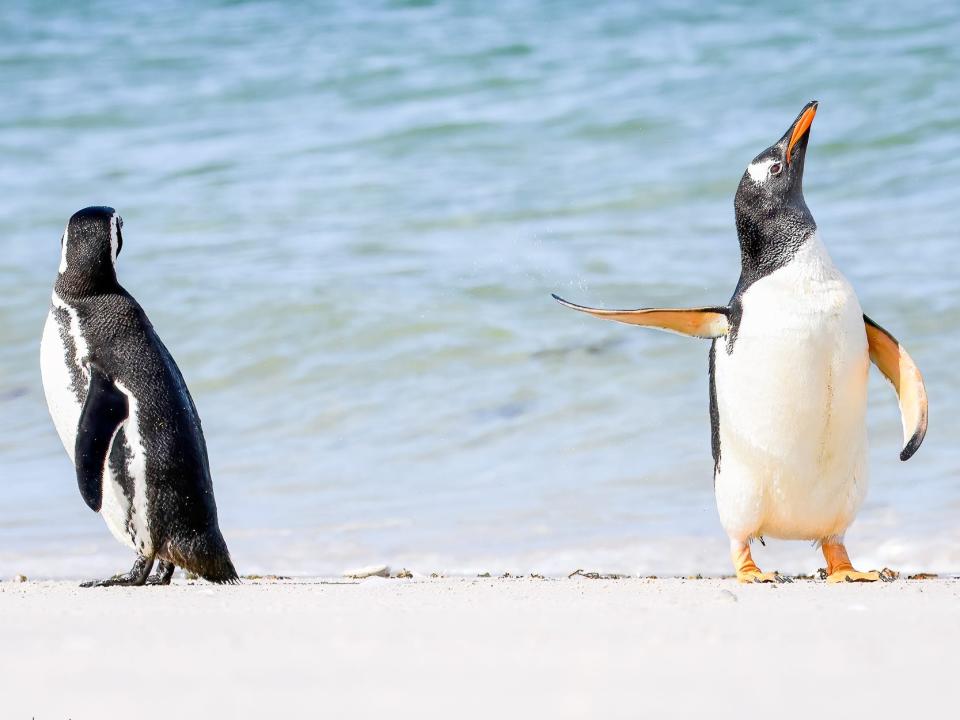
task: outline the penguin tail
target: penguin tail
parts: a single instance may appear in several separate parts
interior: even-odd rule
[[[171,562],[187,571],[191,572],[208,581],[217,584],[239,584],[239,577],[235,569],[225,542],[218,528],[214,529],[205,535],[199,535],[189,539],[169,542],[166,549]]]
[[[215,584],[239,584],[240,580],[228,552],[224,553],[213,558],[209,558],[204,562],[200,564],[195,572],[204,579]]]

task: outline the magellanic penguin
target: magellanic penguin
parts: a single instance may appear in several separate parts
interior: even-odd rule
[[[59,269],[41,344],[41,369],[46,400],[57,431],[74,465],[80,492],[88,506],[101,514],[113,535],[138,553],[131,571],[83,586],[169,584],[176,565],[215,583],[234,583],[238,578],[219,527],[206,446],[198,413],[180,371],[137,301],[118,283],[115,265],[123,244],[121,217],[110,207],[90,207],[73,214],[62,237]],[[155,559],[160,560],[156,574],[149,576]]]
[[[771,582],[783,579],[778,574],[761,572],[751,558],[750,541],[766,537],[815,541],[822,549],[829,581],[870,581],[893,578],[889,572],[859,572],[852,567],[843,540],[867,491],[867,436],[865,420],[869,361],[873,361],[898,392],[905,444],[899,458],[907,461],[921,445],[927,428],[927,398],[921,374],[907,352],[892,335],[864,315],[851,285],[832,262],[801,192],[805,153],[818,102],[808,103],[783,136],[749,163],[735,195],[735,213],[742,265],[739,281],[728,306],[687,309],[604,310],[579,306],[554,296],[562,304],[599,317],[712,340],[709,358],[710,396],[715,492],[721,523],[729,537],[737,577],[743,582]]]

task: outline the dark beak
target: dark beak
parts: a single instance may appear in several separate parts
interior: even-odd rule
[[[787,165],[791,164],[794,147],[798,146],[801,153],[805,150],[809,136],[809,131],[818,108],[818,101],[810,101],[803,109],[783,138],[789,138],[787,145],[785,156]]]

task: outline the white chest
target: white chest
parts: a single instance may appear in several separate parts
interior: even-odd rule
[[[862,311],[853,289],[841,272],[835,267],[819,237],[816,233],[786,265],[752,284],[741,298],[743,316],[737,337],[803,337],[812,338],[829,336],[831,340],[840,339],[852,326],[858,329],[858,336],[866,337],[862,327]]]

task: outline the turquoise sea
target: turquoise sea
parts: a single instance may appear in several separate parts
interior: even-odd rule
[[[428,573],[613,571],[675,574],[728,572],[727,546],[712,497],[706,343],[594,320],[556,306],[549,293],[604,306],[723,304],[740,272],[731,198],[748,161],[782,134],[806,100],[821,100],[806,165],[805,193],[826,245],[856,287],[866,312],[901,338],[925,374],[931,401],[930,434],[913,461],[899,463],[900,429],[895,396],[875,371],[870,387],[872,490],[848,541],[860,565],[960,572],[960,81],[960,5],[954,3],[540,2],[165,2],[141,4],[105,1],[7,3],[0,17],[0,577],[93,577],[128,567],[132,559],[83,502],[44,403],[37,356],[64,225],[74,210],[93,204],[114,205],[125,218],[121,281],[144,306],[187,378],[204,422],[223,531],[242,573],[336,574],[351,566],[384,563]],[[757,562],[789,572],[812,571],[821,559],[806,543],[768,542]]]

